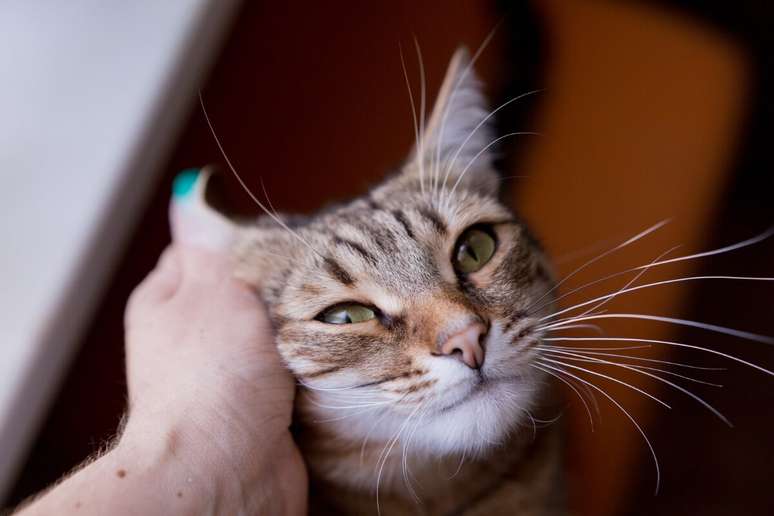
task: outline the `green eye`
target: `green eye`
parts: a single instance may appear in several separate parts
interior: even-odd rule
[[[376,318],[374,310],[363,305],[352,303],[335,306],[324,311],[319,318],[322,322],[333,324],[350,324],[363,322]]]
[[[473,228],[465,231],[459,239],[454,252],[453,262],[456,269],[460,272],[466,274],[478,271],[491,259],[494,254],[496,246],[496,242],[492,235],[481,229]]]

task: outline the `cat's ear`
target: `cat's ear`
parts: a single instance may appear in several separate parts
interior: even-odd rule
[[[482,84],[472,67],[470,55],[466,48],[460,47],[453,55],[424,133],[420,136],[407,167],[407,173],[420,174],[425,183],[443,184],[444,179],[450,188],[459,180],[459,188],[467,188],[494,194],[499,182],[496,174],[492,168],[493,154],[489,146],[494,137],[493,120],[489,117],[488,103],[482,89]]]

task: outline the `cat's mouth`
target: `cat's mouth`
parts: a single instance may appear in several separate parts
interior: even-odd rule
[[[438,413],[446,413],[474,400],[480,396],[485,394],[495,388],[496,384],[501,383],[504,379],[488,377],[480,369],[477,375],[469,383],[468,390],[449,403],[439,409]]]

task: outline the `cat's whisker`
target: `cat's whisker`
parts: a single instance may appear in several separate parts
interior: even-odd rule
[[[531,423],[532,429],[532,438],[533,442],[536,440],[537,436],[537,425],[535,420],[530,412],[526,409],[522,409],[522,410],[527,416]]]
[[[600,326],[592,324],[571,324],[569,325],[563,326],[563,329],[590,329],[601,335],[605,333]]]
[[[698,253],[694,254],[661,261],[651,265],[652,266],[657,266],[705,257],[721,254],[753,245],[763,241],[774,235],[774,225],[760,234],[746,240],[713,250]],[[642,268],[646,266],[641,266],[638,268]]]
[[[262,191],[270,209],[274,214],[275,216],[279,217],[277,210],[274,207],[271,201],[264,183],[263,178],[259,178],[260,186],[261,184]]]
[[[331,405],[320,402],[310,397],[309,402],[321,408],[332,410],[349,410],[375,407],[395,404],[395,400],[388,400],[369,402],[367,403],[361,402],[345,405]]]
[[[423,504],[420,498],[413,487],[411,480],[412,475],[408,466],[408,450],[414,436],[414,435],[421,424],[424,418],[428,414],[427,408],[420,416],[414,424],[412,429],[409,434],[404,445],[402,447],[402,471],[405,484],[417,505]]]
[[[316,254],[322,256],[307,240],[302,237],[277,216],[269,210],[266,207],[252,192],[238,173],[225,152],[223,147],[206,110],[201,92],[199,92],[199,97],[200,103],[206,122],[215,141],[221,153],[229,168],[243,189],[254,202],[273,220]]]
[[[419,130],[421,150],[420,153],[422,165],[421,166],[424,170],[424,148],[426,139],[425,135],[426,113],[426,77],[423,58],[419,43],[416,37],[414,37],[414,43],[420,74],[420,111]]]
[[[448,477],[448,480],[451,480],[455,478],[460,472],[463,466],[466,457],[467,451],[467,447],[464,447],[460,456],[460,460],[458,464],[456,469],[452,475]]]
[[[747,340],[768,344],[774,344],[774,338],[767,336],[717,325],[690,320],[645,314],[623,313],[612,313],[610,314],[592,315],[570,319],[571,322],[577,322],[590,320],[609,319],[629,319],[646,320],[669,323],[684,326],[698,328],[717,333],[733,336]],[[544,325],[537,328],[540,330],[552,330],[561,329],[564,323],[560,322],[559,323]]]
[[[549,426],[555,423],[560,420],[564,415],[560,412],[554,417],[550,419],[546,420],[532,417],[534,421],[536,421],[541,428]],[[586,389],[589,388],[586,386],[582,386]]]
[[[553,366],[548,364],[541,364],[545,367],[551,369],[574,379],[590,387],[599,392],[615,405],[632,423],[641,435],[649,449],[654,462],[656,473],[655,494],[658,494],[660,483],[660,470],[659,461],[651,442],[642,428],[636,420],[621,404],[605,391],[591,382],[589,382],[571,373],[560,367]]]
[[[423,196],[425,191],[424,174],[423,144],[420,134],[416,109],[413,93],[407,71],[403,51],[402,46],[399,42],[399,52],[402,70],[409,97],[415,137],[415,151],[416,155],[415,159],[420,173],[420,186]]]
[[[752,281],[758,281],[765,282],[774,281],[774,277],[753,277],[741,276],[719,275],[706,275],[702,276],[691,276],[671,279],[625,288],[612,293],[603,295],[590,300],[579,303],[540,318],[539,321],[549,320],[557,316],[582,307],[601,301],[607,301],[619,295],[637,291],[648,288],[670,284],[693,281],[704,280],[729,280]]]
[[[535,331],[543,331],[546,329],[544,327],[550,324],[562,325],[561,330],[569,329],[572,327],[577,327],[578,325],[573,323],[581,317],[578,315],[572,315],[570,316],[564,317],[543,325],[539,325],[535,326]],[[592,312],[586,315],[588,316],[595,315],[599,315],[603,314],[608,313],[608,309],[606,309],[595,312]],[[540,318],[536,321],[539,322]]]
[[[587,398],[591,403],[593,409],[597,416],[597,418],[601,418],[601,413],[597,399],[595,393],[586,385],[575,382],[576,386],[581,392],[583,394],[587,396]],[[568,379],[569,383],[574,383],[574,380]]]
[[[589,420],[590,428],[593,433],[595,429],[593,415],[592,417],[592,412],[585,398],[581,394],[575,386],[568,381],[563,378],[555,373],[546,369],[535,363],[531,363],[530,365],[557,379],[569,387],[576,395],[581,401],[587,413]]]
[[[609,347],[598,347],[594,346],[582,347],[549,346],[546,346],[541,344],[541,346],[566,350],[575,351],[591,350],[596,351],[618,351],[629,350],[648,349],[652,348],[652,345],[635,345],[631,346]],[[555,340],[557,339],[551,338],[545,338],[542,340]],[[589,340],[595,340],[594,338]]]
[[[623,337],[549,337],[542,339],[545,341],[596,341],[637,342],[662,345],[697,350],[723,357],[730,360],[737,362],[774,377],[774,371],[769,370],[733,355],[715,350],[710,348],[678,342],[652,339],[647,339]]]
[[[434,168],[435,170],[434,174],[436,179],[436,183],[434,187],[437,188],[437,180],[440,179],[441,157],[441,142],[442,142],[448,114],[456,96],[457,96],[460,86],[470,73],[480,56],[488,45],[502,22],[498,22],[492,29],[479,46],[467,65],[457,79],[453,87],[448,101],[445,106],[442,114],[438,133],[435,138],[436,142],[434,160],[435,164]],[[443,185],[445,185],[448,178],[448,174],[444,178]]]
[[[562,357],[567,357],[569,356],[576,357],[569,360],[600,364],[610,364],[611,362],[607,360],[596,358],[601,355],[612,358],[619,357],[626,359],[643,361],[647,360],[669,364],[673,364],[671,362],[661,361],[625,355],[607,354],[601,354],[590,355],[587,353],[574,353],[559,349],[547,349],[541,348],[546,353]],[[653,371],[673,376],[693,382],[719,388],[723,387],[723,385],[694,378],[667,369],[642,365],[615,361],[614,364],[618,366],[627,366],[632,368]],[[695,367],[685,364],[678,364],[673,365],[685,367]],[[699,369],[707,369],[705,368],[696,368]]]
[[[516,96],[502,103],[487,114],[470,132],[458,147],[452,157],[447,163],[445,167],[444,186],[456,161],[462,151],[470,140],[478,131],[482,127],[497,113],[511,104],[528,96],[538,93],[543,90],[537,89]]]
[[[558,297],[547,302],[539,306],[535,309],[528,308],[527,311],[537,311],[548,304],[558,301],[574,293],[607,280],[645,268],[652,268],[667,264],[721,254],[747,247],[761,242],[771,237],[774,233],[774,226],[755,237],[726,246],[705,252],[684,256],[635,267],[608,275],[602,278],[586,283],[567,292]],[[566,279],[575,274],[579,270],[576,270],[558,283],[553,289],[542,296],[541,299],[563,283]],[[541,300],[537,300],[534,304]]]
[[[569,364],[550,358],[544,356],[537,359],[544,365],[546,361],[581,371],[592,375],[597,376],[622,385],[631,389],[655,401],[665,407],[671,409],[670,405],[652,394],[638,387],[617,378],[592,370],[575,365]]]
[[[698,366],[679,362],[653,359],[644,357],[602,352],[596,350],[604,350],[605,348],[568,348],[560,346],[538,345],[536,349],[544,349],[550,351],[574,351],[583,355],[600,356],[623,358],[638,361],[642,361],[692,369],[706,371],[725,371],[727,368],[710,367]],[[652,346],[633,346],[627,348],[606,348],[612,350],[619,349],[634,349],[649,348]],[[591,351],[583,351],[585,350],[593,350]]]
[[[556,284],[528,306],[526,310],[528,313],[532,313],[535,306],[557,289],[568,280],[595,263],[615,252],[632,244],[664,226],[669,222],[669,219],[665,219],[646,229],[623,242],[587,261],[560,280]]]
[[[367,446],[370,437],[372,433],[388,413],[385,411],[376,419],[364,437],[361,444],[360,455],[360,460],[361,466],[364,462],[365,450]],[[406,398],[409,394],[406,394],[397,401],[399,402]]]
[[[679,247],[680,246],[675,246],[670,249],[662,253],[652,261],[650,266],[641,270],[623,286],[615,292],[601,300],[595,305],[581,313],[580,316],[587,315],[594,312],[619,295],[628,292],[627,289],[633,285],[639,278],[647,272],[649,267],[656,262]],[[547,316],[540,319],[542,322]]]
[[[521,131],[519,132],[513,132],[505,134],[493,140],[481,149],[479,151],[467,164],[458,176],[450,191],[446,194],[444,202],[442,202],[443,210],[447,208],[448,203],[465,175],[479,157],[492,147],[504,139],[514,136],[521,135],[540,135],[538,132]]]
[[[600,240],[599,240],[594,243],[569,251],[567,251],[559,255],[552,257],[552,263],[556,266],[562,265],[591,255],[601,251],[619,238],[620,237],[612,237]]]
[[[729,427],[733,427],[733,425],[722,413],[698,395],[671,381],[649,372],[641,369],[653,369],[637,366],[628,365],[597,358],[588,358],[571,352],[551,351],[554,356],[559,355],[564,356],[566,360],[578,360],[600,364],[610,365],[632,371],[649,377],[668,385],[692,398],[714,414]],[[556,361],[567,367],[583,369],[561,361],[557,360]],[[685,378],[691,379],[676,373],[667,372]],[[546,358],[544,359],[554,362],[555,360]],[[664,372],[663,370],[657,369],[659,371]],[[598,372],[593,373],[598,374]]]
[[[414,46],[417,56],[417,62],[419,66],[419,94],[420,100],[419,117],[417,117],[416,105],[414,103],[414,94],[411,89],[411,86],[406,69],[406,63],[403,57],[403,49],[399,44],[400,50],[400,63],[403,70],[403,76],[406,81],[406,86],[411,104],[411,113],[414,123],[414,133],[416,153],[416,160],[419,171],[419,186],[423,196],[425,192],[425,101],[426,96],[425,75],[425,66],[422,57],[422,51],[419,47],[419,42],[414,37]]]
[[[379,457],[377,461],[378,472],[376,482],[376,496],[377,514],[381,516],[381,509],[379,501],[379,490],[381,477],[386,463],[392,450],[411,421],[414,415],[425,405],[421,402],[406,418],[402,425],[401,425],[393,438],[388,441]]]
[[[338,387],[320,387],[314,386],[306,382],[301,379],[297,379],[297,383],[302,386],[308,389],[316,391],[325,392],[333,392],[348,391],[357,389],[361,389],[372,386],[372,382],[368,382],[366,383],[353,385]],[[373,392],[380,392],[377,390],[373,390]]]
[[[638,364],[632,364],[626,363],[625,365],[638,370],[642,369],[643,370],[653,371],[672,376],[696,383],[713,387],[722,388],[723,385],[694,378],[666,369],[649,366],[646,366]],[[603,363],[605,362],[600,362],[594,357],[587,357],[583,359],[578,358],[574,360],[590,363]]]

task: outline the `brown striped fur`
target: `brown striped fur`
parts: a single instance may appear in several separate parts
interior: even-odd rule
[[[540,335],[533,330],[537,319],[551,308],[529,311],[553,286],[546,257],[520,221],[496,198],[498,181],[486,146],[492,141],[491,126],[484,121],[484,98],[463,50],[454,57],[427,128],[402,171],[360,198],[303,220],[294,217],[292,230],[265,219],[241,229],[236,252],[239,276],[254,284],[269,306],[280,353],[300,384],[296,404],[297,437],[313,478],[310,512],[324,514],[377,514],[377,500],[381,514],[525,514],[562,514],[562,498],[559,468],[559,425],[535,429],[530,415],[551,414],[545,379],[530,364]],[[480,270],[465,277],[455,271],[451,259],[457,238],[471,225],[489,226],[498,243],[493,258]],[[488,332],[482,341],[486,354],[482,369],[472,370],[453,357],[438,355],[439,343],[471,322],[483,324]],[[356,302],[377,308],[378,318],[357,324],[326,324],[316,318],[328,307],[344,302]],[[550,296],[540,304],[550,305]]]

